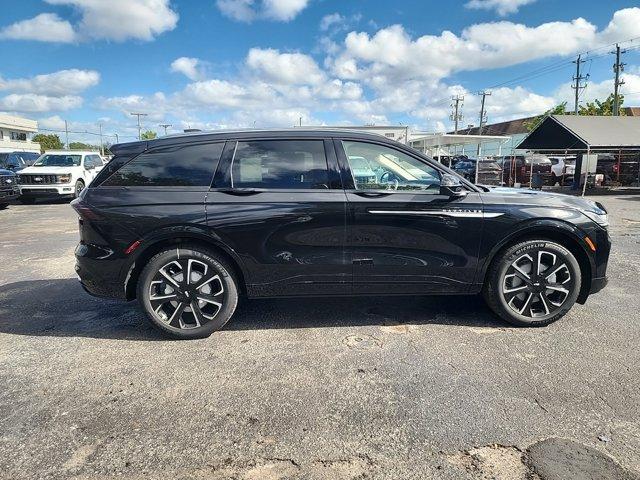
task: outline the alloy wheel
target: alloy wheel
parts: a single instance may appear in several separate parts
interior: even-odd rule
[[[225,290],[223,282],[218,272],[208,264],[192,258],[186,258],[171,261],[160,268],[153,277],[149,285],[149,300],[153,314],[158,320],[171,327],[179,329],[191,329],[201,327],[216,317],[221,310],[225,301]]]
[[[565,303],[573,291],[575,283],[566,261],[559,254],[543,249],[522,255],[510,264],[503,275],[501,292],[505,301],[509,308],[519,315],[531,318],[549,317],[556,313]]]

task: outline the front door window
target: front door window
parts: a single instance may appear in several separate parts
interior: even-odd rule
[[[373,190],[422,192],[427,193],[438,194],[440,190],[440,174],[436,169],[407,154],[392,148],[375,144],[352,141],[343,141],[344,148],[354,180],[355,185],[357,190]]]

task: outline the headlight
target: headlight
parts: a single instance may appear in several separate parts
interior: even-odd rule
[[[607,213],[601,210],[599,212],[586,210],[580,210],[583,214],[596,223],[603,227],[607,227],[609,225]]]
[[[58,178],[58,182],[61,183],[69,183],[71,180],[71,175],[67,174],[65,175],[59,175]]]

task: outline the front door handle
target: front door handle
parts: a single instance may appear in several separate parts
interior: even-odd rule
[[[356,195],[367,198],[379,198],[384,197],[390,195],[390,192],[378,191],[355,191],[357,192],[352,192]]]

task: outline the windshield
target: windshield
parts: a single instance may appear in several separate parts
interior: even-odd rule
[[[33,166],[37,167],[42,166],[52,166],[65,167],[80,166],[81,160],[81,155],[53,154],[45,154],[36,161]]]
[[[10,153],[0,153],[0,168],[17,168],[22,167],[23,163],[20,158],[16,154]]]

